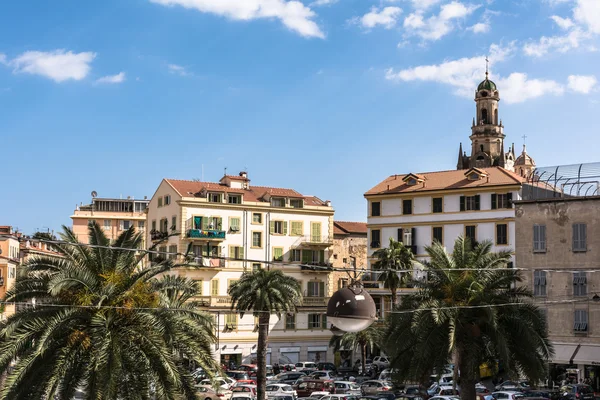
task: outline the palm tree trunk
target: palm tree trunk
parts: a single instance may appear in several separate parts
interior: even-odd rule
[[[393,287],[392,289],[391,287],[391,306],[392,312],[397,304],[397,288]]]
[[[266,400],[266,364],[268,340],[268,335],[270,315],[269,313],[261,313],[258,319],[259,323],[257,350],[257,400]]]
[[[362,343],[360,344],[361,348],[361,358],[362,371],[363,375],[366,375],[366,351],[367,345],[366,343]]]
[[[461,346],[462,347],[457,347],[457,353],[458,365],[455,365],[455,368],[458,367],[458,371],[460,375],[460,383],[459,387],[461,400],[474,400],[476,396],[475,384],[477,379],[476,374],[476,370],[473,359],[474,359],[465,348]]]

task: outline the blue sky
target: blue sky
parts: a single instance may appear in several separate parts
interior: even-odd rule
[[[508,140],[520,147],[526,134],[528,150],[539,166],[597,161],[599,96],[596,78],[599,74],[600,0],[302,0],[108,0],[98,1],[58,0],[54,1],[4,1],[0,6],[0,139],[4,169],[0,208],[0,223],[16,226],[26,233],[67,224],[76,204],[89,202],[92,189],[102,197],[151,196],[162,178],[201,179],[203,166],[205,180],[218,181],[226,166],[231,174],[246,168],[254,184],[290,188],[332,201],[339,220],[366,220],[363,193],[389,174],[454,169],[459,142],[467,143],[474,111],[473,91],[484,75],[486,54],[491,59],[491,78],[497,82],[501,96],[500,113]]]

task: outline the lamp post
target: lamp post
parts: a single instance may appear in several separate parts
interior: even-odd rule
[[[377,319],[375,303],[370,295],[359,282],[354,281],[347,287],[342,288],[335,292],[328,302],[327,309],[327,317],[337,330],[331,330],[335,334],[340,334],[340,330],[346,332],[358,332],[367,328]]]

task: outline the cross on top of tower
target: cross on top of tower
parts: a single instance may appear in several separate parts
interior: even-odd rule
[[[526,139],[528,136],[524,134],[522,137],[523,139],[523,143],[525,146],[526,142]]]
[[[486,79],[488,78],[489,68],[489,60],[487,56],[486,57],[485,59],[486,63],[486,70],[485,75],[486,73]]]

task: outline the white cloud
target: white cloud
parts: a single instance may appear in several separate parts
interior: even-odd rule
[[[412,4],[415,9],[424,10],[428,9],[440,3],[443,0],[410,0]]]
[[[175,74],[182,76],[191,76],[192,74],[188,71],[187,71],[186,67],[175,64],[168,64],[168,69],[170,73]]]
[[[455,93],[462,96],[472,96],[477,83],[484,78],[485,68],[485,55],[468,58],[464,58],[456,60],[448,61],[435,65],[427,65],[401,70],[396,72],[392,69],[386,70],[386,79],[394,81],[432,81],[447,84],[455,88]],[[514,51],[514,43],[511,43],[504,47],[494,44],[489,48],[489,58],[492,63],[500,62],[508,58]]]
[[[42,76],[53,80],[56,82],[62,82],[68,80],[82,80],[87,76],[91,69],[90,65],[97,53],[89,52],[74,53],[60,49],[48,52],[36,51],[28,51],[5,63],[13,68],[13,73],[25,73]]]
[[[573,0],[545,0],[545,2],[549,4],[551,6],[556,6],[567,3],[571,2]]]
[[[414,34],[425,40],[438,40],[449,33],[454,29],[454,20],[462,19],[473,13],[480,6],[474,5],[466,5],[457,1],[442,5],[438,15],[434,15],[424,20],[422,11],[418,11],[407,16],[404,21],[404,26],[407,30],[409,34]]]
[[[567,30],[573,27],[574,25],[573,21],[569,18],[563,18],[559,16],[554,15],[550,17],[557,25],[560,29]]]
[[[510,74],[507,78],[501,78],[496,81],[502,99],[508,104],[520,103],[530,99],[546,95],[562,95],[564,92],[564,86],[553,80],[529,79],[525,73],[515,73]]]
[[[310,6],[324,6],[334,4],[338,2],[340,0],[317,0],[311,3],[310,2]]]
[[[170,0],[150,0],[151,2],[167,6],[181,6],[185,8],[197,10],[204,13],[211,13],[235,20],[250,20],[263,18],[267,19],[274,18],[279,19],[285,26],[301,35],[305,37],[313,37],[324,38],[324,34],[313,19],[316,14],[308,7],[299,1],[295,0],[290,1],[282,0]]]
[[[387,29],[391,29],[396,25],[398,18],[402,12],[402,8],[391,6],[390,7],[386,7],[380,10],[376,7],[373,7],[370,12],[359,18],[353,18],[351,22],[359,23],[362,27],[370,29],[380,25]]]
[[[5,54],[1,53],[0,54],[0,64],[7,64],[7,59]]]
[[[596,0],[577,0],[577,4],[573,11],[574,16],[575,20],[581,23],[591,32],[595,34],[600,34],[600,1]]]
[[[120,72],[119,74],[106,76],[100,78],[96,80],[97,85],[98,84],[115,84],[124,82],[126,77],[125,72]]]
[[[475,24],[468,28],[466,29],[470,30],[475,33],[486,33],[490,31],[490,24],[487,22],[481,22]]]
[[[572,49],[579,48],[582,41],[590,37],[588,33],[584,32],[579,29],[574,29],[563,36],[553,36],[549,37],[543,36],[536,42],[531,41],[527,43],[522,47],[526,55],[536,57],[541,57],[552,51],[556,51],[562,53],[564,53]]]
[[[595,76],[591,75],[586,76],[582,75],[570,75],[568,78],[568,86],[570,90],[580,93],[587,94],[594,90],[597,84],[597,80]]]

